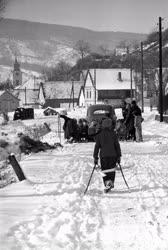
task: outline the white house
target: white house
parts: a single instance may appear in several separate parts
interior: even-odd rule
[[[87,106],[92,105],[98,103],[106,103],[114,105],[118,105],[121,101],[121,99],[127,99],[131,97],[131,91],[132,93],[132,97],[134,97],[135,91],[135,84],[132,78],[132,82],[131,80],[131,76],[130,69],[90,69],[87,73],[84,85],[84,89],[85,105]]]

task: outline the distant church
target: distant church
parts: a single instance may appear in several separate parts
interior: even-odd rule
[[[16,56],[15,58],[14,66],[13,73],[13,86],[15,87],[19,85],[22,85],[22,72],[21,71],[19,61],[18,63]]]

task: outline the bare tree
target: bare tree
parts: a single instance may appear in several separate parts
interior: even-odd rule
[[[109,50],[107,46],[108,45],[100,45],[98,49],[103,56],[107,56],[105,55],[109,54]]]
[[[90,53],[90,47],[88,43],[88,42],[81,40],[77,41],[77,42],[75,46],[75,48],[83,61],[84,57]]]
[[[70,76],[71,66],[70,64],[62,60],[63,61],[58,62],[56,66],[51,68],[44,67],[42,71],[43,74],[48,81],[65,81],[70,80]]]
[[[4,11],[7,4],[9,0],[0,0],[0,14],[4,12],[2,11]]]

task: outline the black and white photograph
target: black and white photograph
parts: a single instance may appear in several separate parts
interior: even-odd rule
[[[168,0],[0,0],[0,250],[168,250],[168,78]]]

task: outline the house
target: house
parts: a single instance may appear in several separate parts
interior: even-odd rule
[[[129,52],[128,47],[123,47],[125,48],[121,47],[122,48],[118,47],[115,49],[115,55],[118,56],[123,56],[128,54]]]
[[[83,81],[64,81],[66,82],[60,81],[56,81],[58,82],[45,82],[40,84],[39,91],[39,102],[43,107],[44,108],[48,107],[57,108],[61,107],[66,108],[73,107],[79,105],[79,94],[82,93],[81,88],[83,85]],[[82,101],[82,96],[81,99]]]
[[[22,107],[39,108],[42,106],[39,103],[39,91],[40,81],[37,81],[36,78],[32,77],[30,77],[26,82],[21,85],[17,86],[13,91],[13,94],[20,100],[19,102],[19,106]]]
[[[11,93],[7,90],[3,90],[5,91],[0,91],[0,113],[6,113],[14,111],[15,109],[19,107],[19,99],[16,97]]]
[[[132,93],[132,98],[135,94],[135,85],[133,79],[131,82],[131,78],[130,69],[90,69],[87,73],[84,85],[84,102],[86,106],[92,105],[98,103],[106,103],[114,105],[118,105],[121,101],[121,99],[126,99],[131,97],[131,91]],[[80,93],[79,101],[80,99],[82,94],[82,90]]]
[[[18,88],[17,88],[13,90],[13,94],[19,99],[19,106],[22,107],[39,108],[40,108],[41,104],[40,106],[38,99],[39,93],[39,89],[27,89],[26,87],[24,88],[20,87]]]

